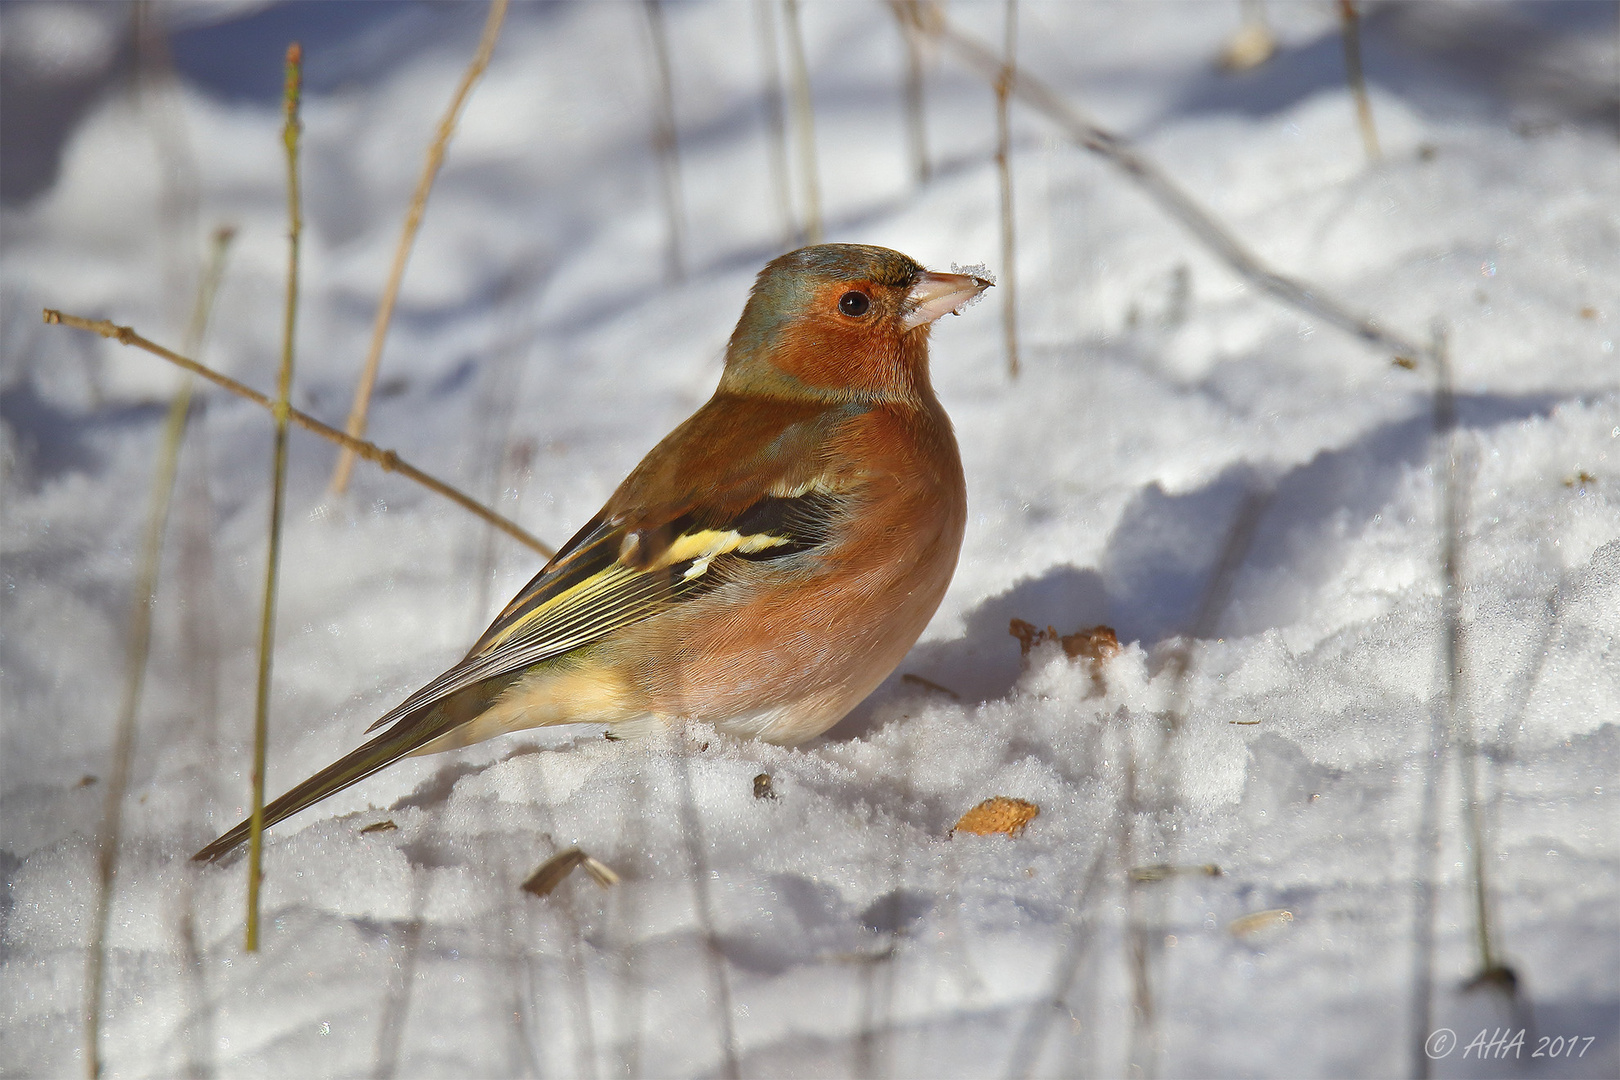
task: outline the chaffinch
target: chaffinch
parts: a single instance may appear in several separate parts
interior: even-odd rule
[[[662,722],[697,719],[733,735],[793,746],[829,729],[894,670],[937,609],[955,569],[966,518],[965,482],[951,425],[930,384],[927,345],[932,322],[974,300],[991,283],[975,276],[929,272],[899,252],[872,246],[835,244],[803,248],[775,259],[760,273],[729,344],[723,373],[713,398],[654,448],[598,512],[506,607],[463,659],[372,725],[388,729],[266,806],[266,828],[405,756],[446,750],[529,727],[583,722],[607,724],[610,736],[634,735]],[[197,853],[197,860],[217,860],[248,837],[245,820]]]

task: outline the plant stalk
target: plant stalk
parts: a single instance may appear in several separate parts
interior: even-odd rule
[[[514,523],[453,487],[406,462],[393,451],[353,437],[295,408],[288,407],[287,417],[293,423],[340,446],[345,447],[389,472],[396,472],[448,499],[548,559],[555,554],[555,550]],[[117,325],[108,320],[91,320],[54,309],[44,309],[44,322],[89,331],[128,346],[139,348],[193,373],[232,393],[268,410],[274,410],[273,399],[228,376],[144,338],[130,327]]]
[[[289,246],[281,364],[278,372],[277,393],[272,410],[274,425],[271,507],[268,531],[268,550],[261,617],[254,733],[245,949],[250,952],[258,951],[260,906],[269,702],[274,640],[274,623],[285,494],[289,402],[294,368],[294,343],[297,311],[298,277],[302,219],[298,168],[302,58],[300,45],[295,42],[287,50],[285,68],[283,139],[286,157]]]
[[[346,427],[349,435],[357,439],[364,434],[383,349],[408,261],[425,212],[426,204],[466,100],[473,86],[487,67],[501,29],[509,0],[492,0],[478,48],[438,126],[435,137],[430,146],[398,240],[389,276],[375,319],[371,341]],[[333,495],[343,495],[349,482],[356,455],[352,449],[344,448],[340,453],[329,487]]]

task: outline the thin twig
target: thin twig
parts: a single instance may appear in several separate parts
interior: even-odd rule
[[[802,190],[804,201],[803,241],[808,244],[820,244],[823,238],[821,203],[814,126],[814,113],[808,69],[797,0],[784,0],[791,72]]]
[[[1188,636],[1179,642],[1166,667],[1170,686],[1167,709],[1160,714],[1159,741],[1151,756],[1139,761],[1127,709],[1118,710],[1114,726],[1120,740],[1121,790],[1114,814],[1114,847],[1100,849],[1075,909],[1084,917],[1084,903],[1107,856],[1112,853],[1125,883],[1126,966],[1131,980],[1132,1017],[1125,1073],[1135,1076],[1154,1076],[1159,1056],[1158,997],[1155,992],[1154,967],[1160,948],[1166,883],[1173,883],[1175,875],[1143,875],[1132,870],[1142,864],[1138,852],[1152,850],[1152,837],[1144,838],[1136,823],[1149,811],[1162,818],[1179,783],[1172,750],[1184,722],[1192,663],[1192,641],[1212,637],[1271,500],[1270,490],[1251,490],[1240,503],[1228,527],[1222,549],[1204,589]],[[1036,1067],[1052,1025],[1076,977],[1090,940],[1080,934],[1083,922],[1070,928],[1070,942],[1053,973],[1053,988],[1033,1008],[1017,1039],[1008,1072],[1009,1077],[1028,1077]],[[1173,834],[1159,821],[1163,861],[1174,862]],[[1065,1067],[1064,1076],[1078,1071]]]
[[[590,1002],[588,971],[583,954],[589,947],[584,940],[582,921],[571,889],[558,889],[575,868],[581,869],[602,889],[609,889],[620,883],[621,878],[615,871],[577,846],[551,856],[522,885],[521,890],[536,897],[549,897],[558,917],[563,947],[562,961],[573,1014],[575,1059],[573,1074],[583,1080],[594,1080],[599,1075],[596,1058],[597,1038]],[[538,805],[548,807],[554,805],[547,797],[542,784],[538,779],[535,795]],[[555,811],[546,811],[547,837],[558,832]]]
[[[136,57],[135,99],[153,137],[161,168],[161,192],[156,210],[161,224],[158,231],[165,272],[163,293],[177,307],[196,295],[197,285],[193,278],[199,241],[200,167],[183,119],[177,81],[165,25],[166,7],[151,0],[140,0],[134,6],[134,41]]]
[[[771,183],[775,193],[784,249],[792,246],[797,232],[792,206],[790,171],[787,147],[787,123],[781,76],[775,17],[775,0],[753,0],[760,43],[764,97],[770,156]]]
[[[152,616],[163,545],[182,443],[189,415],[194,379],[187,375],[171,400],[150,493],[148,524],[132,601],[124,696],[121,705],[105,801],[98,853],[98,895],[86,980],[87,1074],[93,1078],[101,1075],[100,1018],[105,986],[105,954],[110,925],[114,878],[121,837],[123,805],[128,786],[139,711],[150,652]],[[193,351],[201,345],[234,230],[217,231],[208,269],[199,284],[187,341]]]
[[[1097,935],[1085,932],[1092,927],[1088,914],[1092,909],[1092,898],[1107,882],[1107,870],[1112,852],[1108,837],[1115,836],[1128,843],[1129,827],[1123,820],[1126,808],[1122,800],[1115,808],[1116,826],[1105,834],[1067,908],[1072,913],[1067,919],[1067,945],[1063,955],[1054,966],[1053,986],[1033,1005],[1014,1043],[1005,1075],[1011,1080],[1023,1080],[1034,1073],[1054,1022],[1065,1011],[1064,1006],[1087,954]]]
[[[431,476],[405,461],[394,452],[353,437],[294,408],[286,409],[287,419],[308,431],[346,448],[390,472],[397,472],[457,504],[546,558],[553,557],[555,550],[519,526],[446,483]],[[108,320],[91,320],[52,309],[44,309],[44,321],[90,331],[123,344],[139,348],[196,374],[228,391],[269,410],[274,410],[275,404],[269,397],[213,369],[163,347],[141,336],[130,327],[117,325]]]
[[[997,141],[996,162],[999,174],[1002,268],[1002,278],[996,283],[1002,287],[1004,339],[1009,379],[1016,379],[1019,373],[1019,357],[1017,327],[1016,258],[1015,220],[1010,159],[1010,90],[1016,74],[1017,30],[1017,0],[1004,0],[1005,17],[1003,66],[994,86],[997,110]]]
[[[1185,726],[1189,708],[1189,686],[1194,665],[1193,642],[1213,638],[1274,493],[1268,487],[1246,491],[1227,528],[1221,551],[1203,590],[1189,635],[1180,641],[1167,666],[1171,683],[1167,710],[1162,714],[1158,744],[1152,758],[1145,762],[1147,777],[1139,777],[1134,747],[1127,741],[1122,756],[1125,764],[1127,800],[1133,822],[1139,814],[1150,812],[1156,817],[1165,862],[1175,863],[1174,834],[1162,819],[1174,802],[1179,783],[1179,770],[1173,752],[1176,738]],[[1129,951],[1134,1003],[1129,1069],[1130,1075],[1155,1076],[1162,1049],[1154,965],[1162,951],[1162,924],[1172,880],[1133,873],[1134,861],[1126,866]],[[1143,797],[1146,778],[1156,786],[1151,804]],[[1128,837],[1119,850],[1134,859]]]
[[[188,354],[198,353],[203,329],[204,295],[210,273],[221,271],[230,228],[215,229],[212,258],[199,271],[200,169],[184,116],[183,103],[169,42],[164,8],[154,0],[140,0],[135,5],[135,101],[150,130],[162,169],[161,195],[156,206],[165,273],[164,297],[177,306],[189,295],[193,301],[184,342]],[[217,635],[204,627],[212,622],[212,574],[199,581],[199,570],[211,569],[208,553],[212,538],[205,523],[196,521],[198,486],[193,483],[188,494],[174,474],[160,496],[169,503],[162,512],[167,518],[155,556],[161,560],[163,548],[179,546],[174,558],[175,588],[185,598],[180,610],[180,652],[189,698],[183,725],[142,735],[160,739],[171,752],[205,730],[211,736],[217,716]],[[207,1076],[216,1046],[196,917],[194,877],[185,875],[173,900],[179,981],[186,992],[185,1075]],[[183,441],[194,461],[205,459],[205,448],[197,445],[202,410],[194,407],[194,376],[184,374],[174,395],[188,406],[177,426],[172,411],[164,445],[174,451],[176,470]],[[207,505],[205,464],[192,468],[193,479],[201,482],[201,505]],[[185,801],[200,811],[204,784],[191,787]],[[158,602],[155,592],[148,601],[149,612]],[[99,1067],[99,1053],[90,1057]]]
[[[1523,717],[1550,661],[1560,651],[1556,648],[1565,632],[1562,580],[1556,582],[1544,598],[1544,622],[1533,647],[1525,654],[1534,658],[1517,679],[1511,698],[1501,709],[1497,735],[1488,754],[1493,767],[1490,799],[1484,808],[1482,832],[1494,834],[1501,815],[1504,798],[1507,794],[1507,771],[1517,758],[1516,737],[1524,733]],[[1559,527],[1548,521],[1547,533],[1560,535]]]
[[[411,872],[419,887],[415,889],[411,916],[399,926],[398,937],[400,957],[396,963],[382,1004],[377,1033],[375,1060],[372,1072],[373,1080],[390,1080],[397,1075],[400,1054],[406,1032],[419,958],[424,922],[424,914],[431,876],[426,869],[412,866]]]
[[[134,728],[149,651],[152,601],[172,479],[163,484],[164,461],[174,423],[172,406],[153,479],[147,540],[132,599],[124,697],[115,729],[113,755],[97,852],[97,899],[84,983],[85,1063],[88,1077],[95,1078],[102,1072],[100,1032],[113,884],[122,829],[122,807],[134,750]],[[197,173],[195,157],[176,115],[172,92],[166,102],[162,91],[172,91],[172,73],[160,14],[152,3],[141,0],[132,6],[132,33],[135,49],[134,101],[145,120],[161,165],[161,186],[156,208],[162,226],[159,230],[166,281],[165,295],[174,296],[184,292],[182,259],[192,256],[190,240],[196,227]]]
[[[382,352],[406,268],[425,210],[425,206],[466,100],[473,86],[487,67],[507,10],[508,0],[492,0],[478,48],[438,126],[405,218],[388,279],[376,316],[370,345],[346,427],[349,435],[357,439],[365,433],[370,401],[377,377]],[[339,496],[347,489],[356,454],[346,448],[340,453],[330,484],[330,491]]]
[[[543,933],[533,929],[529,905],[520,900],[521,888],[512,871],[516,859],[529,857],[529,833],[485,835],[480,844],[480,866],[493,867],[493,879],[486,884],[495,891],[487,912],[487,940],[505,942],[495,971],[506,976],[505,986],[496,986],[494,978],[490,979],[488,1009],[509,1019],[507,1065],[498,1072],[511,1076],[541,1076],[545,1074],[536,1040],[530,1036],[530,1021],[537,1013],[530,990],[535,970],[542,964],[529,950],[527,943],[544,940]],[[513,847],[521,844],[521,856]]]
[[[931,168],[927,144],[924,57],[920,34],[909,21],[901,20],[901,28],[906,58],[906,78],[904,90],[908,140],[916,183],[920,187],[927,184],[930,178]]]
[[[300,45],[295,42],[286,50],[283,137],[286,159],[289,244],[281,361],[272,413],[274,421],[271,504],[268,531],[268,549],[261,615],[254,730],[245,948],[250,953],[258,950],[260,896],[262,881],[262,847],[270,685],[274,645],[274,623],[285,494],[288,417],[293,372],[302,218],[298,168],[302,58]]]
[[[1097,125],[1046,84],[1020,68],[1011,80],[1011,94],[1061,127],[1074,143],[1109,160],[1241,278],[1287,305],[1334,325],[1393,355],[1414,361],[1428,352],[1400,333],[1385,328],[1376,318],[1356,312],[1317,287],[1272,270],[1170,178],[1159,166],[1130,147],[1122,138]],[[991,84],[1000,76],[1004,62],[988,46],[955,28],[936,5],[909,0],[890,0],[898,17],[912,21],[920,31],[950,46],[957,58]]]
[[[666,277],[669,282],[680,282],[684,276],[684,202],[680,171],[671,61],[662,0],[644,0],[643,7],[646,15],[656,82],[654,101],[654,146],[660,169],[661,190],[667,226]]]
[[[1433,429],[1444,461],[1438,471],[1438,486],[1442,599],[1445,631],[1442,643],[1443,684],[1441,700],[1432,705],[1418,829],[1417,867],[1412,879],[1414,888],[1412,997],[1409,1006],[1409,1060],[1412,1075],[1420,1080],[1432,1076],[1433,1060],[1426,1041],[1434,1025],[1434,951],[1438,863],[1441,839],[1440,818],[1447,752],[1451,749],[1448,736],[1459,680],[1460,626],[1451,609],[1458,597],[1449,588],[1457,579],[1455,508],[1452,496],[1451,441],[1455,426],[1455,396],[1444,329],[1436,324],[1429,353],[1436,379],[1433,401]]]
[[[536,446],[532,439],[512,441],[513,420],[517,410],[528,348],[534,339],[533,305],[522,301],[536,289],[539,280],[532,266],[529,272],[510,274],[495,298],[496,306],[514,316],[487,352],[491,360],[482,374],[477,414],[485,419],[476,429],[471,460],[480,470],[487,465],[488,481],[481,494],[491,507],[502,506],[504,493],[511,493],[509,509],[518,514]],[[495,529],[486,528],[478,530],[477,587],[473,599],[471,634],[476,637],[488,623],[499,554]]]
[[[1355,0],[1339,0],[1339,11],[1341,19],[1341,36],[1345,59],[1347,80],[1355,103],[1358,126],[1369,163],[1377,163],[1382,157],[1364,77],[1360,41],[1360,18]]]
[[[1434,1062],[1427,1041],[1433,1029],[1433,956],[1435,933],[1435,883],[1439,854],[1438,810],[1444,778],[1445,745],[1443,709],[1437,703],[1432,712],[1425,763],[1418,829],[1418,848],[1413,883],[1413,965],[1407,1036],[1409,1072],[1416,1080],[1425,1080],[1432,1075]]]
[[[1187,687],[1192,665],[1192,641],[1214,638],[1220,618],[1228,605],[1239,573],[1253,543],[1259,524],[1269,507],[1274,492],[1268,488],[1252,488],[1245,493],[1228,527],[1221,552],[1202,593],[1189,636],[1181,641],[1166,665],[1171,672],[1172,688],[1167,716],[1171,723],[1179,725],[1187,710]]]
[[[677,729],[670,734],[676,741],[677,768],[680,786],[682,826],[694,894],[694,906],[710,978],[710,1000],[719,1022],[722,1059],[719,1072],[727,1080],[739,1080],[740,1070],[730,981],[716,934],[708,864],[704,852],[704,840],[691,780],[691,759],[693,748],[685,732]]]
[[[1460,693],[1463,683],[1463,631],[1461,613],[1461,509],[1458,496],[1455,393],[1445,329],[1438,325],[1434,329],[1433,358],[1437,372],[1432,415],[1437,452],[1442,457],[1437,468],[1438,522],[1440,534],[1440,577],[1444,634],[1442,642],[1443,676],[1442,692],[1447,735],[1455,746],[1460,717]],[[1468,818],[1475,819],[1473,803],[1473,770],[1470,762],[1463,762],[1461,770]],[[1488,966],[1489,944],[1482,949],[1486,961],[1481,967]]]
[[[613,984],[614,998],[610,1014],[614,1019],[615,1040],[624,1048],[616,1069],[618,1075],[632,1077],[643,1076],[643,1021],[647,1011],[648,985],[646,951],[638,942],[638,937],[646,938],[650,927],[639,890],[629,887],[613,890],[604,938],[614,943],[614,958],[617,962]],[[627,837],[644,835],[648,818],[649,783],[631,781],[618,801],[618,834]]]
[[[1445,630],[1443,649],[1445,668],[1445,709],[1447,734],[1457,753],[1466,841],[1469,848],[1479,969],[1474,983],[1513,986],[1516,981],[1511,970],[1503,965],[1495,947],[1491,923],[1483,821],[1478,798],[1478,745],[1466,697],[1467,683],[1462,572],[1464,520],[1466,516],[1460,470],[1453,374],[1444,327],[1435,327],[1433,356],[1437,377],[1434,412],[1434,424],[1439,453],[1444,457],[1437,472],[1439,478],[1442,596]]]
[[[1130,874],[1131,866],[1138,861],[1138,845],[1151,851],[1151,837],[1144,842],[1137,824],[1144,811],[1143,779],[1128,713],[1122,711],[1119,729],[1123,777],[1120,801],[1121,834],[1116,850],[1125,884],[1125,956],[1131,984],[1130,1021],[1124,1075],[1147,1078],[1156,1077],[1160,1047],[1154,977],[1155,943],[1150,940],[1162,910],[1152,901],[1163,896],[1162,890],[1144,895],[1143,885]],[[1179,724],[1175,712],[1162,727],[1159,765]],[[1185,665],[1176,678],[1179,684],[1186,670]],[[1165,782],[1160,794],[1168,794],[1169,783]]]
[[[851,1076],[883,1080],[893,1075],[894,1005],[903,940],[909,930],[904,891],[908,830],[901,826],[904,807],[915,798],[914,785],[915,750],[912,740],[902,737],[891,757],[895,826],[887,830],[891,841],[888,852],[889,902],[888,917],[881,914],[867,922],[867,927],[879,933],[883,945],[864,957],[860,967],[858,1004],[861,1025],[856,1035]]]

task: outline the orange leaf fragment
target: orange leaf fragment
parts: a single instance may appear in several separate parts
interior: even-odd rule
[[[1027,800],[998,796],[982,802],[962,815],[951,832],[961,831],[976,835],[1003,834],[1016,837],[1039,813],[1039,807]]]

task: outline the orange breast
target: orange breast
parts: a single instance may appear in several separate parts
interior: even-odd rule
[[[891,672],[922,632],[944,595],[955,567],[965,524],[964,480],[955,441],[942,410],[931,401],[928,408],[879,408],[850,421],[833,440],[832,457],[859,471],[861,497],[831,542],[814,552],[784,560],[736,566],[729,580],[713,592],[632,629],[621,642],[636,686],[653,714],[692,717],[777,743],[799,743],[829,728]]]

